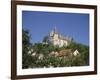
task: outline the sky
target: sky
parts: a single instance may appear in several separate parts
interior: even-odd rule
[[[89,14],[77,13],[66,13],[62,12],[64,13],[58,12],[45,12],[41,11],[43,12],[37,11],[22,11],[22,25],[23,29],[28,30],[29,30],[31,37],[31,42],[33,43],[40,42],[42,41],[44,36],[48,35],[50,32],[51,31],[56,27],[57,31],[63,35],[66,36],[72,37],[76,42],[81,43],[87,45],[89,45]]]

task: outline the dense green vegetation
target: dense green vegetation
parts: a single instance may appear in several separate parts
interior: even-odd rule
[[[28,68],[31,64],[33,59],[30,53],[29,55],[28,52],[30,49],[32,45],[30,42],[30,40],[29,31],[27,31],[23,30],[22,33],[23,38],[22,39],[22,50],[23,48],[22,53],[22,68]]]
[[[23,52],[22,56],[23,54],[22,61],[22,68],[35,68],[50,67],[61,67],[76,66],[84,66],[89,65],[89,47],[85,45],[74,42],[72,42],[69,46],[57,47],[59,46],[54,46],[51,44],[35,43],[33,46],[30,42],[30,39],[29,32],[25,30],[23,30],[23,42],[22,40],[23,46]],[[48,55],[53,51],[53,52],[57,52],[60,53],[58,52],[65,50],[69,50],[67,49],[71,49],[72,52],[76,50],[76,49],[78,50],[80,54],[76,56],[68,54],[67,56],[59,56],[57,57]],[[46,37],[44,37],[43,42],[47,42],[48,40],[48,38]],[[36,53],[34,56],[31,54]],[[29,52],[30,50],[30,54]]]

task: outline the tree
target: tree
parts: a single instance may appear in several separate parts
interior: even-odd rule
[[[49,39],[48,35],[47,37],[46,35],[43,39],[43,42],[48,43]]]
[[[32,45],[30,42],[30,40],[29,31],[23,29],[22,32],[22,68],[27,68],[31,65],[32,61],[32,57],[30,53],[29,55],[28,52],[30,49]]]

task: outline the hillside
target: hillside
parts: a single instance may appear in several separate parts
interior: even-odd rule
[[[26,30],[26,33],[24,30],[23,35],[23,68],[41,68],[48,67],[46,68],[53,67],[63,67],[78,66],[84,66],[89,65],[89,47],[85,45],[74,42],[71,42],[68,46],[58,47],[60,46],[55,46],[51,44],[35,43],[33,46],[30,42],[30,38],[28,34],[29,34]]]

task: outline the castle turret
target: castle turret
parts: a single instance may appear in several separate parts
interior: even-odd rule
[[[50,33],[50,37],[53,37],[54,33],[53,29]]]

